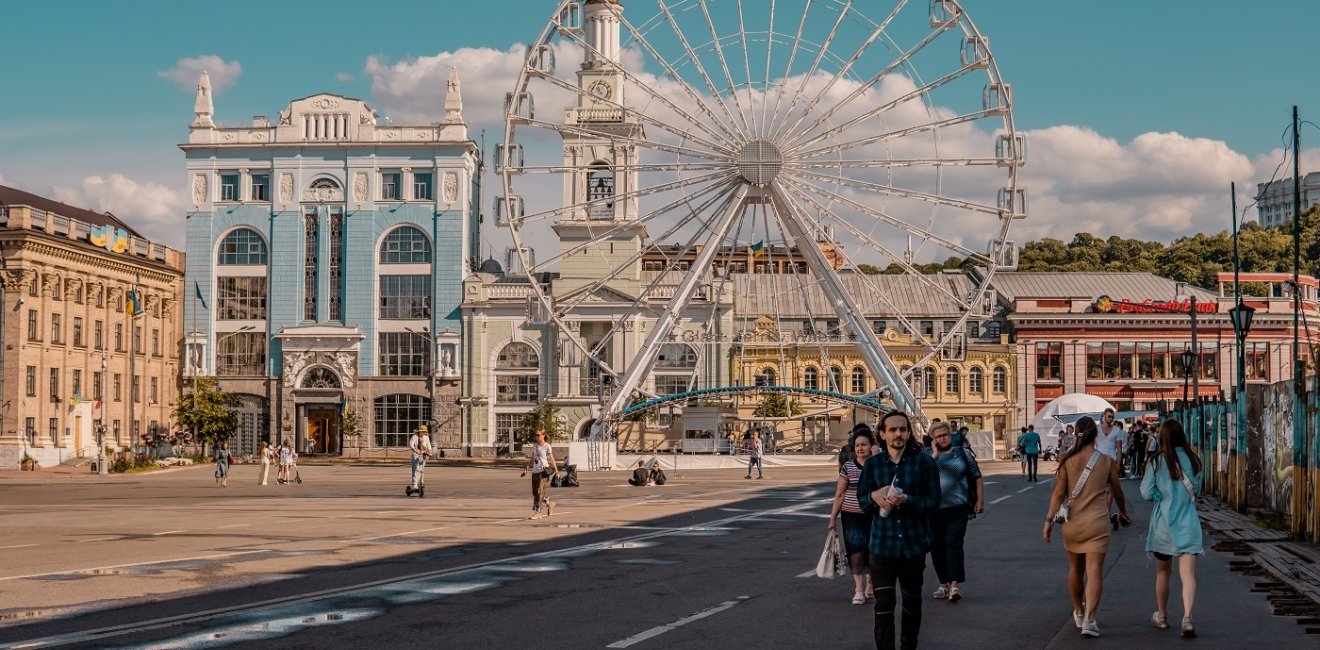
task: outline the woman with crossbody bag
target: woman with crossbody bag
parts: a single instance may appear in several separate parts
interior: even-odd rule
[[[1157,561],[1155,586],[1157,611],[1152,614],[1151,621],[1158,629],[1168,629],[1167,607],[1174,558],[1178,563],[1178,572],[1182,586],[1183,616],[1181,625],[1182,637],[1195,637],[1192,615],[1196,589],[1195,569],[1197,556],[1203,553],[1201,525],[1196,507],[1196,500],[1202,467],[1199,457],[1189,444],[1184,429],[1178,421],[1169,419],[1160,424],[1158,435],[1160,441],[1158,451],[1150,456],[1141,486],[1142,498],[1155,503],[1150,520],[1146,549]]]
[[[1053,523],[1060,520],[1065,548],[1069,559],[1068,588],[1074,605],[1073,614],[1074,623],[1084,637],[1098,637],[1100,632],[1095,618],[1103,591],[1103,569],[1111,532],[1105,493],[1106,486],[1110,486],[1119,510],[1119,521],[1125,527],[1131,525],[1116,463],[1097,449],[1098,426],[1092,418],[1083,416],[1076,423],[1077,441],[1059,461],[1055,484],[1042,534],[1043,540],[1050,544]]]

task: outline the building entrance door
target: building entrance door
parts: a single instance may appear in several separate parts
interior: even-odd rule
[[[303,442],[303,451],[320,454],[341,454],[340,426],[341,423],[339,409],[335,407],[308,406],[306,410],[305,436]]]

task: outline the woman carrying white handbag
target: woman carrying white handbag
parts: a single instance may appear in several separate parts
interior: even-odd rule
[[[1156,589],[1157,610],[1150,619],[1156,628],[1168,629],[1167,610],[1173,561],[1177,558],[1179,578],[1182,585],[1183,617],[1181,623],[1182,636],[1189,639],[1195,636],[1192,615],[1196,589],[1195,569],[1197,556],[1203,553],[1201,525],[1195,502],[1202,469],[1201,461],[1189,444],[1184,429],[1178,421],[1169,419],[1160,424],[1158,435],[1160,441],[1158,451],[1149,457],[1141,486],[1141,493],[1144,499],[1155,502],[1150,521],[1146,549],[1157,560]]]
[[[870,581],[869,554],[871,515],[862,511],[857,500],[857,486],[862,474],[862,468],[870,457],[876,441],[871,429],[866,424],[858,424],[849,440],[849,447],[853,452],[855,458],[843,462],[840,467],[833,504],[828,527],[832,535],[836,529],[836,521],[841,521],[843,542],[854,584],[854,594],[851,602],[855,605],[861,605],[874,595]]]

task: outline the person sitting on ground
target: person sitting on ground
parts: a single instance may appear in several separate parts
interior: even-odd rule
[[[649,473],[648,484],[659,486],[663,485],[668,481],[666,476],[657,461],[657,463],[652,466]]]
[[[645,467],[645,461],[640,461],[639,459],[637,468],[633,472],[633,476],[628,481],[629,484],[635,486],[645,486],[649,479],[649,473]]]

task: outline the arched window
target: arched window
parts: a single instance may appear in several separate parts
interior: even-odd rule
[[[217,256],[217,264],[222,265],[267,265],[267,249],[264,239],[255,230],[248,228],[240,228],[230,232],[221,242]]]
[[[945,392],[951,395],[956,395],[961,391],[960,380],[960,374],[957,368],[948,368],[945,374]]]
[[[1006,392],[1007,376],[1006,368],[998,366],[993,369],[992,376],[992,391],[997,394],[1001,394]]]
[[[592,203],[589,209],[590,217],[600,219],[612,219],[614,214],[615,174],[608,164],[604,162],[597,162],[592,164],[587,176],[587,200]]]
[[[832,366],[829,371],[830,377],[830,385],[826,387],[828,390],[842,393],[844,389],[843,380],[843,372],[841,368],[837,366]]]
[[[973,367],[969,372],[969,392],[975,395],[981,395],[984,391],[984,373],[982,369],[978,367]]]
[[[340,382],[338,376],[332,371],[323,367],[317,367],[312,369],[305,375],[301,384],[302,388],[308,388],[329,389],[340,388]]]
[[[817,369],[813,367],[807,367],[804,372],[804,387],[810,389],[819,389],[819,373]]]
[[[533,346],[524,342],[512,342],[501,349],[496,362],[496,402],[502,404],[533,404],[539,401],[539,355]]]
[[[861,367],[854,367],[851,372],[851,393],[855,395],[859,395],[866,392],[866,371]]]
[[[761,370],[755,377],[755,386],[773,386],[777,385],[777,373],[773,368],[767,367]]]
[[[514,342],[505,346],[498,355],[496,365],[496,370],[513,369],[539,369],[539,356],[536,350],[530,344],[522,342]]]
[[[661,346],[657,356],[656,369],[696,369],[698,361],[698,354],[693,346],[681,343],[669,343]]]
[[[376,447],[406,447],[413,432],[424,424],[428,424],[431,416],[431,403],[427,397],[407,394],[393,394],[377,397],[374,401],[374,435]]]
[[[412,226],[403,226],[392,231],[386,235],[380,246],[380,263],[385,264],[400,263],[404,264],[417,263],[430,263],[432,259],[432,248],[429,239],[420,229]]]

